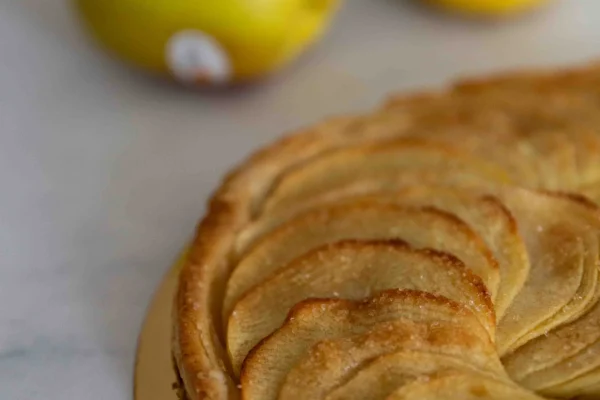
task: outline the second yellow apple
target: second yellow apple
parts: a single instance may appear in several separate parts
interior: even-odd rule
[[[444,7],[450,10],[473,15],[488,16],[502,16],[524,12],[531,10],[540,5],[550,0],[425,0],[426,2]]]

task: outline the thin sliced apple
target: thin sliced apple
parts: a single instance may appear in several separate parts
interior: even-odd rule
[[[600,157],[597,156],[600,154],[600,136],[597,131],[597,126],[584,126],[582,127],[577,125],[564,130],[565,134],[570,137],[572,142],[576,149],[576,158],[578,169],[578,173],[579,181],[577,186],[572,189],[577,190],[581,187],[592,185],[596,182],[600,181]]]
[[[540,187],[548,190],[575,191],[582,186],[600,179],[600,160],[597,156],[600,152],[600,136],[596,131],[597,123],[591,127],[584,122],[573,121],[566,125],[562,124],[546,127],[542,126],[527,132],[527,136],[515,144],[517,147],[526,146],[531,149],[531,155],[528,162],[536,166],[536,172],[540,177]]]
[[[412,186],[396,192],[374,194],[370,196],[365,196],[358,198],[364,201],[401,204],[413,206],[432,206],[436,208],[456,215],[468,224],[485,242],[492,252],[499,265],[500,280],[498,289],[491,292],[497,294],[494,299],[497,318],[501,318],[510,304],[524,285],[529,273],[530,266],[526,248],[522,238],[519,233],[517,223],[509,210],[496,197],[489,195],[482,195],[477,192],[486,190],[481,188],[474,190],[466,188],[457,188],[437,186]]]
[[[493,286],[490,291],[496,294],[494,301],[497,319],[501,318],[509,305],[523,286],[529,273],[529,260],[523,240],[518,231],[517,223],[509,210],[494,196],[482,195],[486,190],[485,188],[461,187],[412,185],[399,190],[381,191],[357,196],[356,192],[343,190],[340,192],[336,190],[291,209],[266,215],[248,228],[243,239],[246,243],[266,234],[303,210],[334,203],[338,204],[362,201],[417,206],[431,206],[456,215],[469,225],[483,239],[498,263],[500,278],[497,290]]]
[[[400,239],[417,248],[430,248],[452,254],[460,259],[491,288],[498,282],[499,274],[497,263],[482,239],[466,224],[453,215],[429,208],[403,207],[391,204],[381,204],[365,202],[357,202],[338,206],[334,205],[310,211],[291,220],[266,236],[239,262],[228,283],[223,309],[224,321],[228,319],[235,304],[243,295],[285,266],[288,262],[314,248],[348,239],[366,240],[391,239]],[[491,336],[493,336],[495,317],[491,313],[487,318]]]
[[[483,239],[491,250],[499,266],[500,282],[494,302],[497,318],[500,320],[514,299],[523,287],[529,275],[530,263],[526,247],[522,237],[519,232],[516,220],[510,211],[496,197],[489,195],[475,197],[472,192],[467,190],[444,188],[428,188],[422,187],[407,190],[399,193],[400,201],[404,203],[409,201],[417,203],[430,205],[455,214],[475,230]]]
[[[459,124],[476,126],[486,133],[504,131],[529,134],[541,130],[566,127],[584,123],[593,126],[598,126],[597,106],[584,91],[578,90],[571,92],[565,91],[562,84],[554,88],[524,85],[511,86],[504,84],[491,86],[484,84],[486,90],[454,90],[450,92],[415,96],[400,96],[389,100],[386,109],[396,114],[412,116],[413,125],[430,125],[434,123],[441,125]]]
[[[416,250],[403,243],[385,242],[346,241],[316,249],[296,259],[270,278],[250,291],[237,302],[230,317],[227,332],[227,346],[234,370],[238,372],[246,355],[261,340],[281,326],[290,309],[296,304],[308,298],[326,298],[337,297],[345,299],[359,300],[386,289],[405,289],[421,291],[444,297],[465,305],[478,315],[480,309],[489,310],[492,306],[481,279],[469,271],[460,260],[450,255],[430,250]],[[489,314],[486,310],[480,319],[484,322],[488,322]]]
[[[534,372],[528,375],[523,379],[518,382],[522,385],[533,390],[539,391],[567,383],[572,380],[589,373],[600,367],[600,341],[599,341],[581,350],[573,356],[564,359],[548,368]]]
[[[544,395],[559,398],[565,398],[583,400],[597,400],[600,396],[600,368],[597,368],[583,375],[562,384],[540,390],[540,393]]]
[[[484,400],[542,400],[542,398],[520,387],[472,371],[458,370],[451,370],[442,372],[429,376],[425,376],[413,382],[403,386],[386,398],[386,400]]]
[[[570,358],[575,357],[600,341],[600,303],[596,302],[588,312],[575,321],[555,329],[525,344],[512,353],[503,358],[503,362],[510,376],[518,382],[524,381],[534,373],[548,369]]]
[[[295,365],[287,376],[279,395],[279,399],[320,399],[332,390],[346,382],[361,368],[372,360],[383,355],[404,351],[452,356],[462,360],[468,352],[468,361],[475,367],[490,374],[506,377],[492,342],[486,337],[486,333],[476,319],[472,318],[468,320],[421,322],[397,321],[376,325],[365,334],[352,336],[339,339],[324,340],[313,346],[297,365]]]
[[[475,317],[471,311],[464,306],[447,299],[422,292],[411,291],[389,290],[365,301],[355,301],[336,299],[321,300],[317,299],[307,300],[293,308],[286,321],[281,327],[252,350],[244,362],[240,379],[242,387],[242,398],[246,400],[258,399],[263,400],[276,399],[288,373],[314,345],[324,340],[348,337],[365,333],[378,324],[394,321],[425,322],[463,321],[470,326]],[[489,341],[488,337],[484,335],[484,340]]]
[[[531,262],[530,277],[499,323],[497,341],[500,354],[504,355],[530,340],[545,333],[553,328],[580,316],[594,299],[597,277],[584,283],[582,278],[597,276],[595,264],[590,264],[591,258],[586,256],[588,240],[593,228],[584,225],[593,225],[598,217],[597,212],[589,204],[581,203],[570,195],[550,194],[514,189],[499,190],[497,195],[511,211],[518,222],[520,231],[525,241]]]
[[[562,132],[565,127],[572,124],[580,118],[582,109],[587,111],[586,115],[593,118],[596,113],[581,96],[555,93],[549,98],[544,97],[539,91],[517,86],[513,88],[495,84],[487,86],[485,91],[456,91],[409,97],[405,96],[390,100],[387,106],[388,113],[407,115],[407,119],[412,118],[412,125],[424,136],[438,138],[436,134],[430,135],[428,131],[442,132],[440,136],[450,139],[457,130],[459,134],[458,139],[462,149],[468,149],[478,155],[489,155],[491,161],[498,161],[503,166],[513,165],[519,168],[509,170],[516,172],[520,170],[527,175],[518,182],[538,182],[537,178],[522,161],[524,157],[528,163],[538,164],[538,160],[530,156],[534,154],[548,155],[548,149],[562,153],[566,151],[572,152],[573,144],[562,140],[566,147],[548,146],[549,131]],[[465,131],[472,138],[465,140],[460,131]],[[548,170],[541,172],[538,167],[537,172],[548,173]],[[558,169],[559,175],[564,170]],[[508,156],[503,159],[498,157]]]
[[[579,233],[578,239],[582,242],[583,252],[583,271],[580,284],[572,299],[565,305],[554,315],[546,320],[534,329],[520,337],[511,345],[511,349],[515,349],[531,340],[544,334],[545,337],[551,329],[570,322],[577,319],[589,310],[597,303],[600,296],[600,275],[598,270],[599,248],[598,233],[591,231]]]
[[[562,190],[571,190],[583,182],[589,182],[588,174],[593,171],[587,161],[591,161],[589,146],[594,145],[598,150],[598,139],[584,132],[597,127],[599,120],[596,111],[583,96],[555,93],[549,97],[543,97],[534,90],[512,90],[502,87],[497,87],[493,90],[482,92],[458,92],[418,97],[414,99],[404,98],[389,103],[387,112],[407,115],[407,119],[413,118],[414,136],[432,138],[436,140],[457,140],[462,149],[504,167],[522,186]],[[589,148],[584,149],[581,144]]]
[[[495,184],[489,178],[469,168],[464,170],[452,169],[450,170],[444,167],[432,167],[434,168],[408,169],[401,169],[397,171],[387,171],[370,176],[364,179],[359,178],[343,185],[333,185],[322,193],[297,203],[289,204],[284,207],[276,207],[263,215],[240,232],[236,241],[235,252],[238,258],[242,255],[263,236],[294,216],[302,212],[317,206],[356,196],[380,192],[388,192],[416,185],[449,186],[460,188],[466,188],[473,187],[484,188]]]
[[[269,232],[302,210],[333,203],[360,201],[415,205],[428,205],[457,215],[482,237],[492,252],[499,265],[500,279],[498,289],[491,288],[491,292],[497,294],[494,299],[497,318],[501,318],[509,305],[523,286],[529,272],[529,262],[526,249],[514,218],[509,210],[495,196],[481,195],[487,190],[482,186],[473,191],[473,186],[465,187],[411,185],[397,191],[392,185],[389,191],[374,190],[372,194],[358,195],[362,192],[368,192],[373,187],[363,187],[359,193],[352,190],[334,190],[297,207],[266,215],[252,225],[242,234],[244,246]]]
[[[405,138],[452,146],[459,146],[462,152],[478,159],[482,159],[501,167],[508,175],[511,182],[530,188],[537,188],[542,184],[536,162],[532,155],[536,153],[535,149],[521,133],[514,126],[514,122],[500,110],[494,107],[488,110],[482,108],[480,104],[467,102],[459,106],[456,102],[452,102],[448,105],[444,105],[438,112],[427,109],[423,110],[417,110],[413,117],[413,127],[404,133]]]
[[[381,356],[363,367],[347,382],[330,392],[324,399],[329,400],[359,400],[363,399],[378,400],[384,400],[398,389],[433,374],[449,370],[456,370],[473,373],[510,382],[507,378],[502,379],[502,375],[492,374],[480,370],[469,361],[468,351],[461,357],[457,357],[434,354],[399,352]]]
[[[521,140],[518,144],[521,148],[527,148],[530,153],[529,160],[531,164],[536,166],[538,175],[540,178],[540,186],[548,190],[572,190],[579,185],[580,181],[577,160],[576,148],[573,142],[573,138],[568,136],[562,129],[555,131],[547,131],[537,132]]]
[[[458,143],[463,151],[500,166],[506,171],[511,181],[524,187],[533,188],[539,187],[542,183],[535,164],[532,160],[528,146],[519,145],[524,139],[516,137],[513,132],[502,130],[496,133],[486,124],[482,127],[476,124],[472,126],[462,121],[454,125],[443,124],[435,129],[428,126],[422,127],[415,132],[411,132],[406,136],[422,137],[427,140],[449,144]],[[485,135],[481,134],[482,130],[486,131]]]
[[[496,130],[495,121],[491,120],[490,125],[461,121],[455,125],[445,124],[436,129],[427,126],[413,132],[408,132],[407,137],[421,138],[434,142],[449,143],[460,143],[461,148],[464,152],[492,162],[507,171],[512,181],[519,183],[522,187],[535,188],[541,187],[551,190],[569,190],[577,187],[580,181],[577,160],[576,146],[573,142],[573,137],[561,130],[549,130],[542,132],[529,132],[525,135],[508,128]],[[481,134],[482,130],[486,131],[485,135]]]
[[[583,242],[574,235],[569,226],[551,225],[543,225],[538,238],[532,240],[530,234],[524,234],[532,264],[529,279],[522,290],[515,299],[499,324],[497,340],[500,354],[504,354],[519,346],[518,342],[520,338],[526,335],[543,334],[538,327],[554,316],[572,300],[581,284],[583,276],[585,248]]]
[[[593,131],[598,127],[597,97],[598,65],[594,67],[561,73],[554,73],[546,75],[530,74],[511,74],[500,79],[486,80],[477,82],[472,80],[454,85],[454,97],[471,97],[480,102],[482,98],[507,98],[513,106],[510,110],[512,119],[519,119],[523,121],[520,125],[530,132],[540,128],[558,128],[570,129],[574,127],[583,128]],[[573,134],[574,142],[577,142],[578,135]]]
[[[308,163],[286,172],[279,180],[268,197],[264,209],[269,212],[275,209],[280,209],[304,201],[331,189],[335,186],[344,186],[358,180],[363,181],[385,173],[396,175],[403,169],[416,170],[427,168],[444,168],[449,171],[456,169],[463,172],[467,169],[478,171],[483,175],[488,176],[490,181],[507,183],[509,179],[505,171],[496,165],[472,157],[454,148],[441,143],[437,144],[417,139],[399,139],[390,141],[354,147],[333,151]]]

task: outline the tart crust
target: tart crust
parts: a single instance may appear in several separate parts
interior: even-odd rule
[[[206,215],[198,226],[187,261],[180,275],[172,314],[172,348],[175,366],[181,378],[182,391],[189,400],[209,399],[214,400],[234,399],[240,396],[237,383],[234,379],[225,348],[221,307],[227,280],[232,272],[236,241],[239,233],[253,221],[260,212],[262,204],[283,172],[329,151],[353,145],[396,137],[400,129],[410,125],[410,116],[400,112],[394,113],[383,112],[365,116],[347,116],[332,118],[315,126],[298,131],[257,152],[227,176],[208,204]],[[461,80],[451,88],[459,93],[472,93],[497,88],[527,87],[541,93],[556,91],[567,92],[579,90],[590,82],[600,83],[600,64],[596,63],[581,68],[557,72],[521,72],[484,79]],[[388,100],[388,107],[413,106],[447,94],[443,92],[421,92]],[[398,129],[386,129],[391,123]],[[598,187],[591,182],[589,188]]]

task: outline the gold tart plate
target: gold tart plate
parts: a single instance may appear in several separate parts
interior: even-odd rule
[[[171,352],[171,313],[173,301],[177,285],[177,278],[186,256],[185,250],[163,279],[149,307],[138,341],[134,378],[134,400],[179,400],[173,385],[177,380],[173,367]]]

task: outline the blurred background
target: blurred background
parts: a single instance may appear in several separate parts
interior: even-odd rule
[[[290,65],[269,67],[268,78],[233,88],[193,88],[145,73],[101,49],[71,2],[55,0],[0,0],[0,399],[130,399],[136,338],[151,296],[173,259],[190,237],[208,198],[225,172],[252,151],[284,133],[326,117],[373,108],[391,92],[434,87],[459,76],[519,68],[561,66],[600,58],[600,3],[596,0],[555,0],[523,14],[477,16],[445,11],[406,0],[345,0],[324,36]]]

